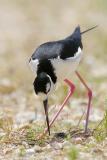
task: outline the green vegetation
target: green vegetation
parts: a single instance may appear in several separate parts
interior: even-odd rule
[[[19,151],[19,156],[22,157],[25,155],[26,151],[26,150],[24,146],[20,146]]]
[[[68,155],[69,159],[70,160],[77,160],[77,159],[79,155],[78,150],[74,147],[70,148]]]
[[[105,140],[105,139],[107,136],[107,111],[106,109],[105,114],[103,119],[99,124],[97,128],[96,128],[94,132],[94,136],[98,142],[100,142],[104,140]]]

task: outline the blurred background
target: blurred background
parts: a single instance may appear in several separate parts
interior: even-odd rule
[[[83,76],[87,81],[89,85],[93,91],[93,108],[91,112],[91,121],[97,121],[102,119],[107,101],[107,46],[107,0],[86,0],[82,1],[78,0],[53,0],[55,1],[45,0],[46,1],[40,0],[0,0],[0,114],[1,116],[5,115],[12,116],[14,121],[19,124],[26,122],[34,118],[36,109],[36,113],[41,113],[39,118],[40,120],[44,111],[41,112],[42,108],[42,103],[39,99],[34,93],[32,84],[34,79],[34,76],[28,65],[28,61],[30,57],[38,45],[47,41],[56,40],[61,39],[71,34],[75,28],[79,24],[82,32],[88,28],[98,25],[98,28],[83,35],[84,56],[80,65],[78,69]],[[70,78],[77,85],[76,91],[73,97],[70,101],[68,105],[64,110],[62,114],[66,115],[66,119],[71,123],[75,123],[75,119],[78,120],[82,113],[86,109],[87,99],[86,92],[84,88],[77,79],[75,75]],[[50,105],[59,104],[61,103],[67,92],[66,86],[62,87],[59,87],[55,94],[51,96],[50,101]],[[69,109],[73,116],[69,115]],[[63,115],[61,121],[62,123]]]

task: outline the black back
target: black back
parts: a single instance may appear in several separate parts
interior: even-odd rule
[[[80,27],[78,25],[74,31],[72,35],[62,40],[50,42],[45,43],[39,46],[33,54],[32,57],[33,61],[35,59],[41,60],[48,59],[54,59],[58,57],[62,59],[66,59],[74,56],[76,52],[77,52],[79,47],[82,49],[83,48],[82,44],[81,39]]]
[[[33,54],[32,57],[33,61],[35,59],[43,60],[41,59],[52,59],[57,58],[60,52],[62,51],[63,45],[61,41],[55,41],[51,42],[48,42],[43,44],[39,46]]]

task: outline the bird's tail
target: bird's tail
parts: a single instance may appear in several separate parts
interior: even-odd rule
[[[81,31],[81,35],[87,32],[96,28],[97,27],[99,26],[97,25],[93,27],[86,30],[82,32]]]

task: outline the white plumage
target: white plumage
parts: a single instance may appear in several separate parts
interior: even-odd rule
[[[55,74],[57,75],[57,81],[62,81],[66,78],[72,77],[71,76],[71,75],[76,69],[82,57],[82,51],[80,47],[79,46],[78,51],[79,52],[75,53],[74,57],[71,57],[64,60],[59,58],[50,59],[51,62],[55,70]],[[29,63],[30,66],[32,70],[36,75],[37,73],[37,69],[39,64],[39,60],[37,59],[33,60],[32,58]]]

